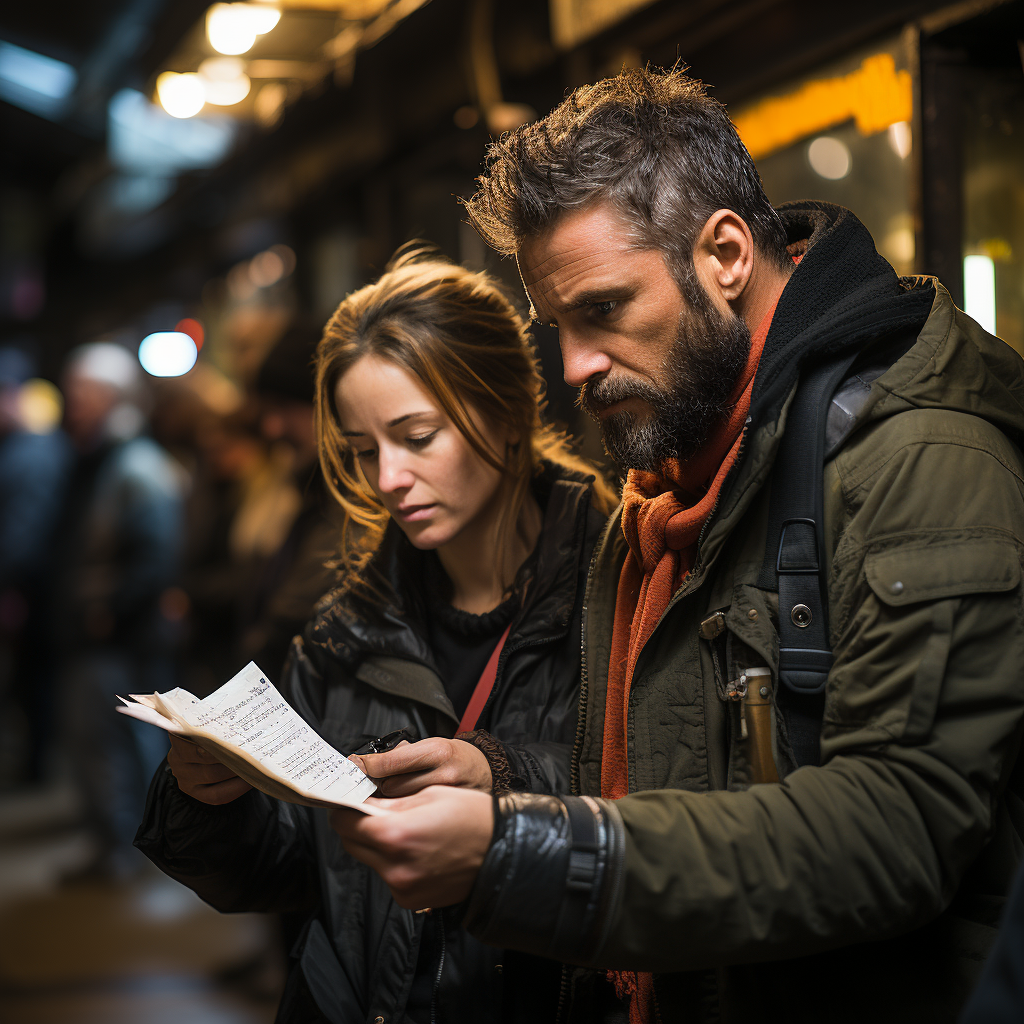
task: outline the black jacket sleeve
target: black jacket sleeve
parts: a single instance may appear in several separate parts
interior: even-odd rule
[[[225,805],[211,807],[181,792],[166,762],[157,771],[150,787],[143,820],[134,844],[165,873],[191,889],[221,912],[256,911],[294,912],[311,910],[316,904],[318,893],[309,809],[275,800],[253,790]]]
[[[485,730],[479,729],[460,734],[456,737],[474,745],[485,755],[492,773],[493,793],[498,796],[515,791],[549,794],[568,790],[571,744],[552,742],[525,744],[506,743]]]

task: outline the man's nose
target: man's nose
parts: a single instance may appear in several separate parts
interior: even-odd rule
[[[559,342],[563,359],[563,373],[566,383],[574,387],[580,387],[594,377],[607,375],[612,365],[610,357],[598,347],[579,334],[564,328],[559,328]]]

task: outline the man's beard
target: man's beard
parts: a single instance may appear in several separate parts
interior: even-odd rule
[[[750,352],[750,331],[740,316],[719,312],[698,282],[692,283],[672,346],[662,367],[663,387],[633,378],[609,377],[581,387],[579,404],[601,424],[605,450],[621,467],[658,472],[668,459],[688,459],[700,451],[733,407],[733,394]],[[599,409],[628,398],[642,399],[650,408],[650,413],[616,412],[600,420]]]

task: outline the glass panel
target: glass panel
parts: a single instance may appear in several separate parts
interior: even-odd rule
[[[902,45],[896,40],[817,70],[813,75],[793,83],[734,115],[736,125],[755,158],[768,197],[774,205],[793,200],[818,199],[850,208],[872,233],[878,249],[900,274],[914,273],[915,241],[911,201],[911,82]]]
[[[1019,69],[973,69],[968,72],[969,78],[963,93],[965,105],[963,185],[964,207],[964,234],[963,238],[965,309],[988,329],[1024,353],[1024,77]]]

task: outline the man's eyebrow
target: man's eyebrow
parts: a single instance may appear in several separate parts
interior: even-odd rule
[[[389,421],[384,425],[388,428],[392,428],[410,419],[427,416],[431,415],[429,411],[423,411],[411,412],[395,418]],[[365,432],[355,431],[342,431],[342,437],[358,437],[365,436]]]
[[[563,308],[565,312],[571,312],[599,302],[617,300],[625,296],[630,290],[620,286],[616,287],[610,286],[605,286],[589,288],[576,294],[567,302]]]
[[[607,286],[589,288],[574,295],[561,309],[561,313],[569,313],[596,303],[604,301],[612,301],[612,296],[617,301],[631,293],[631,289]],[[557,327],[557,317],[553,318],[551,322],[546,322],[541,318],[535,305],[531,304],[530,312],[531,322],[547,326]]]

